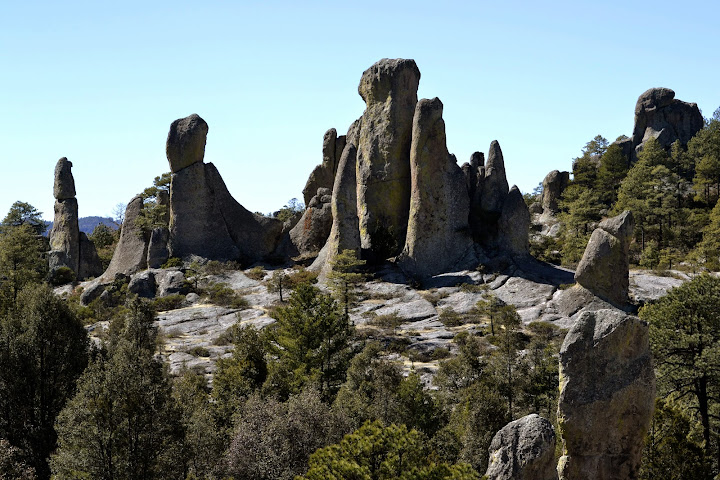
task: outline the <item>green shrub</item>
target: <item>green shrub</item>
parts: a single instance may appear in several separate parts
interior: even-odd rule
[[[183,263],[181,259],[177,257],[171,257],[160,267],[164,269],[167,268],[182,267]]]
[[[73,282],[76,278],[75,274],[71,268],[63,266],[54,270],[51,275],[50,281],[54,286],[64,285]]]
[[[387,329],[392,329],[396,328],[400,325],[406,320],[399,316],[397,312],[395,311],[388,314],[380,315],[371,315],[371,318],[367,324]]]
[[[455,311],[451,306],[442,310],[439,315],[439,320],[447,327],[452,327],[459,326],[464,324],[466,319],[465,316]]]
[[[231,288],[226,283],[218,282],[209,285],[204,291],[211,303],[218,305],[232,308],[243,309],[249,307],[249,303],[245,298],[238,294]]]
[[[254,280],[258,280],[258,281],[263,279],[265,275],[264,269],[260,266],[257,266],[245,272],[245,275],[250,278]]]
[[[296,271],[292,273],[287,276],[287,283],[290,288],[294,288],[303,283],[314,284],[318,283],[318,273],[309,271],[304,268],[301,268]]]
[[[160,297],[156,298],[153,302],[153,307],[156,312],[164,311],[173,310],[180,308],[185,300],[185,296],[178,294],[175,294],[164,297]]]
[[[200,346],[195,346],[188,350],[187,353],[199,357],[203,357],[205,358],[210,357],[211,353],[210,352],[206,347]]]

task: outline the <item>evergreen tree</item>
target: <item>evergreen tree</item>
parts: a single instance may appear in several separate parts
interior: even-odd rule
[[[14,202],[5,218],[0,226],[3,231],[9,227],[13,227],[26,226],[30,228],[35,235],[42,235],[46,228],[46,224],[42,219],[42,213],[29,203],[20,201]]]
[[[716,270],[720,269],[720,201],[718,201],[709,216],[709,224],[703,230],[703,235],[702,240],[698,245],[696,251],[703,260],[706,268],[710,270]]]
[[[40,282],[47,274],[47,263],[43,258],[43,245],[41,239],[29,225],[20,225],[4,228],[0,236],[0,312],[15,308],[19,292],[27,285]]]
[[[357,271],[359,267],[363,266],[366,262],[357,258],[355,250],[346,249],[331,261],[331,271],[328,275],[329,284],[334,296],[340,303],[343,308],[345,317],[349,319],[349,309],[357,299],[355,291],[358,285],[365,281],[366,275]]]

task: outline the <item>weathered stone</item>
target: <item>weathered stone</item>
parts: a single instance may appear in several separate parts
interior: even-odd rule
[[[54,220],[53,227],[50,234],[50,244],[49,267],[51,272],[61,267],[69,267],[77,276],[79,272],[80,256],[80,234],[78,222],[78,204],[76,198],[68,198],[60,200],[56,200],[54,207]]]
[[[481,205],[482,209],[486,212],[499,214],[502,209],[502,205],[509,190],[504,163],[503,155],[499,143],[495,140],[491,142],[489,150],[487,163],[485,169],[485,176],[483,186]]]
[[[359,259],[361,244],[357,213],[356,176],[356,158],[357,150],[354,144],[348,142],[341,156],[334,185],[331,203],[332,221],[331,230],[326,243],[315,262],[311,265],[310,270],[322,270],[323,274],[327,274],[331,263],[338,254],[347,249],[354,251]]]
[[[143,196],[137,195],[127,204],[119,241],[107,270],[103,273],[102,278],[106,281],[111,281],[118,273],[129,275],[141,270],[147,269],[147,253],[148,241],[146,232],[135,222],[143,207]]]
[[[159,268],[168,260],[169,256],[168,244],[169,240],[169,229],[166,227],[156,227],[151,232],[148,246],[147,257],[147,264],[149,268]]]
[[[163,297],[175,294],[183,294],[187,293],[188,287],[186,284],[184,275],[181,271],[175,270],[166,270],[155,271],[156,293],[157,297]]]
[[[417,104],[414,116],[410,157],[411,185],[410,213],[405,246],[398,260],[400,267],[411,276],[425,277],[449,271],[474,248],[468,225],[469,205],[465,178],[454,157],[449,154],[446,145],[445,125],[442,118],[443,104],[438,98],[420,100]]]
[[[171,124],[166,143],[166,153],[172,173],[176,173],[185,168],[196,163],[202,163],[204,156],[207,135],[209,128],[207,124],[201,117],[196,114],[189,115],[191,116],[176,120]]]
[[[96,249],[95,245],[87,236],[84,232],[79,232],[79,244],[80,258],[77,276],[79,279],[83,279],[100,276],[103,272],[103,266]]]
[[[99,298],[106,288],[106,284],[101,281],[101,279],[96,279],[85,286],[82,293],[80,297],[80,301],[82,305],[87,305],[97,298]]]
[[[491,442],[488,466],[485,476],[488,480],[557,480],[557,473],[554,457],[556,436],[552,425],[549,421],[535,414],[531,414],[509,423],[496,434]]]
[[[503,203],[500,217],[498,221],[498,229],[499,245],[501,249],[512,255],[517,256],[525,255],[529,254],[529,237],[530,213],[522,194],[517,186],[513,186]]]
[[[558,412],[558,421],[563,442],[563,455],[557,465],[561,480],[600,479],[637,479],[645,435],[654,411],[655,380],[648,340],[648,325],[636,317],[614,310],[584,312],[567,334],[560,352],[560,394]]]
[[[56,200],[62,200],[75,198],[76,194],[74,179],[71,170],[72,164],[66,157],[62,157],[56,164],[54,175],[54,182],[53,195]]]
[[[326,242],[332,226],[332,215],[331,196],[324,193],[330,189],[319,188],[316,195],[312,198],[311,206],[306,209],[297,225],[290,232],[290,239],[300,255],[307,256],[316,255]]]
[[[632,212],[626,211],[619,215],[604,221],[593,232],[575,274],[575,280],[594,294],[618,307],[624,307],[629,301],[628,295],[629,289],[629,246],[634,226]]]
[[[403,59],[382,59],[363,73],[358,90],[366,105],[366,109],[361,119],[357,151],[357,179],[358,213],[362,246],[372,260],[381,260],[399,253],[404,244],[409,212],[410,194],[410,152],[412,125],[420,73],[414,61]]]
[[[336,129],[332,128],[324,134],[322,152],[323,160],[321,164],[315,167],[308,179],[303,191],[304,205],[309,206],[311,199],[316,195],[318,188],[324,188],[331,189],[333,185],[339,159],[345,144],[345,136],[338,137]]]
[[[148,270],[134,274],[131,277],[128,286],[128,292],[132,293],[144,298],[154,298],[155,296],[156,285],[154,273]]]
[[[543,181],[542,204],[543,211],[552,214],[557,213],[559,209],[558,205],[558,201],[569,182],[569,172],[565,171],[561,172],[557,170],[554,170],[548,174]]]
[[[194,255],[213,260],[239,260],[245,263],[252,263],[271,253],[276,248],[282,229],[282,221],[253,214],[240,205],[230,194],[218,171],[213,164],[196,163],[173,174],[170,191],[170,232],[169,251],[171,256],[182,257]]]

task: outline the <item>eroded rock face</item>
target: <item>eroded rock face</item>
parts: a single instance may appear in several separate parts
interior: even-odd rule
[[[531,218],[529,209],[520,190],[514,185],[503,202],[501,213],[498,223],[498,229],[499,245],[507,252],[514,256],[529,255],[529,230]]]
[[[575,281],[594,294],[618,307],[623,307],[628,304],[629,278],[629,248],[634,226],[633,217],[631,211],[626,211],[618,216],[602,221],[592,234],[575,274]]]
[[[71,170],[72,168],[72,164],[65,156],[64,158],[59,159],[56,165],[54,175],[54,182],[53,195],[56,200],[62,200],[75,198],[76,194],[74,180]]]
[[[648,324],[637,318],[616,310],[601,310],[582,314],[566,336],[560,352],[560,393],[558,417],[563,443],[563,454],[558,465],[560,480],[601,479],[632,479],[637,478],[645,436],[654,410],[655,380],[648,340]]]
[[[554,170],[548,174],[543,181],[542,206],[543,212],[551,214],[557,213],[559,209],[558,205],[558,201],[569,182],[569,172],[565,171],[561,172],[557,170]]]
[[[189,115],[191,116],[176,120],[171,124],[166,143],[166,153],[172,173],[174,173],[193,164],[203,162],[207,135],[209,128],[207,124],[201,117],[196,114]]]
[[[303,256],[316,255],[327,241],[332,225],[332,215],[331,196],[329,188],[318,188],[316,195],[308,202],[308,206],[299,221],[289,232],[290,238],[297,251]]]
[[[531,414],[520,419],[509,423],[496,434],[491,442],[488,468],[485,475],[488,480],[557,480],[557,474],[554,456],[556,436],[552,424],[547,420],[535,414]]]
[[[405,246],[397,261],[402,269],[412,276],[425,277],[450,270],[471,251],[473,244],[468,225],[469,203],[465,176],[457,164],[455,157],[449,154],[446,145],[445,125],[442,118],[443,104],[437,97],[431,100],[424,99],[417,103],[413,122],[412,143],[410,155],[411,185],[410,213]]]
[[[486,212],[499,214],[502,209],[503,202],[509,190],[509,186],[507,181],[503,155],[498,141],[494,139],[491,143],[486,164],[481,203],[481,208]]]
[[[337,132],[333,127],[325,133],[323,140],[323,147],[322,151],[323,159],[322,163],[316,167],[310,175],[303,191],[304,204],[308,206],[312,198],[316,193],[318,188],[326,188],[332,190],[335,176],[340,158],[346,142],[346,136],[337,136]]]
[[[79,232],[79,243],[80,257],[79,268],[77,276],[79,279],[83,279],[100,276],[103,272],[102,263],[97,252],[95,245],[87,236],[84,232]]]
[[[397,254],[404,244],[409,212],[410,194],[410,152],[413,117],[415,110],[420,73],[414,61],[403,59],[382,59],[363,73],[358,90],[366,105],[366,109],[361,118],[357,144],[357,193],[358,211],[362,248],[379,260]],[[355,133],[348,132],[348,142],[354,142]]]
[[[667,88],[651,88],[638,97],[635,109],[635,121],[632,137],[619,142],[618,143],[632,163],[637,160],[637,155],[642,149],[645,142],[651,138],[655,137],[663,147],[668,148],[678,139],[683,146],[703,127],[704,121],[697,104],[684,102],[675,98],[675,92]]]
[[[148,268],[160,268],[169,258],[168,241],[169,243],[169,229],[166,227],[157,227],[152,230],[149,241],[147,256],[147,262]]]
[[[127,204],[119,241],[110,263],[107,269],[102,276],[103,281],[111,282],[117,274],[130,275],[147,268],[147,256],[148,240],[146,232],[136,223],[138,217],[143,207],[143,196],[137,195]]]

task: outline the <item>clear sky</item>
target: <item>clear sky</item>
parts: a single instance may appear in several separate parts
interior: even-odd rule
[[[494,138],[503,149],[510,184],[529,192],[553,169],[568,169],[586,142],[599,133],[611,140],[631,132],[635,100],[646,89],[659,86],[675,89],[676,98],[697,103],[707,117],[720,105],[720,7],[717,1],[581,1],[553,2],[361,1],[355,2],[199,1],[0,1],[0,212],[3,216],[15,199],[29,202],[53,219],[52,181],[55,162],[64,155],[72,162],[81,216],[110,215],[116,203],[124,203],[151,184],[154,177],[169,170],[163,147],[171,121],[197,112],[210,124],[205,160],[216,165],[234,197],[251,211],[272,212],[300,194],[310,172],[321,160],[322,134],[332,126],[342,135],[365,107],[356,90],[362,72],[380,58],[414,58],[421,72],[419,98],[439,97],[443,102],[449,149],[463,164],[476,149],[485,152]]]

